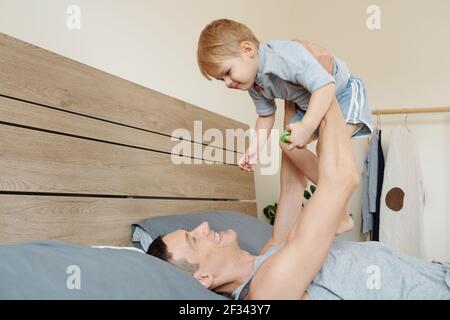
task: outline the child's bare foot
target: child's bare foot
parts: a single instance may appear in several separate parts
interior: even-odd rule
[[[352,217],[348,214],[347,213],[341,221],[337,229],[336,234],[336,235],[340,235],[341,234],[349,231],[352,230],[354,225]]]

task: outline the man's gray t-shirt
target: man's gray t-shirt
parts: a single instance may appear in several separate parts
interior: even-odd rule
[[[288,40],[275,40],[268,43],[261,43],[259,47],[259,68],[255,83],[262,89],[260,93],[255,86],[251,87],[248,91],[255,104],[257,114],[261,116],[267,116],[273,114],[277,108],[273,99],[277,98],[295,102],[301,109],[306,110],[310,99],[311,93],[324,86],[330,83],[335,83],[337,95],[346,85],[350,75],[348,68],[344,61],[334,56],[333,71],[333,75],[329,74],[324,68],[304,46],[297,42]]]
[[[335,241],[320,272],[316,276],[307,291],[312,299],[330,299],[395,300],[406,300],[427,299],[450,300],[450,262],[430,262],[406,255],[389,247],[385,244],[377,241],[361,242]]]
[[[375,300],[382,299],[389,300],[398,299],[402,300],[417,299],[437,299],[450,300],[450,263],[442,262],[430,262],[412,257],[391,249],[383,243],[377,242],[356,242],[335,240],[320,271],[315,277],[307,290],[312,300],[345,300],[349,299],[366,300]],[[247,295],[250,283],[257,270],[268,257],[278,251],[282,247],[273,245],[269,248],[266,253],[256,258],[253,269],[246,279],[232,294],[233,299],[242,299]]]

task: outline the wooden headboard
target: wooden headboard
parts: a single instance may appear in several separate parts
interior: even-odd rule
[[[15,243],[24,241],[48,239],[95,245],[130,245],[130,225],[138,220],[152,216],[214,210],[233,210],[256,216],[256,206],[253,174],[241,172],[235,164],[242,150],[208,146],[208,142],[195,140],[194,121],[202,121],[202,131],[212,128],[220,130],[226,136],[225,129],[249,129],[246,125],[117,77],[0,33],[0,243]],[[194,164],[176,164],[171,160],[181,156],[172,154],[173,147],[181,141],[171,136],[175,129],[186,128],[193,138],[182,140],[192,148],[214,148],[213,152],[201,152],[199,159],[193,151],[190,157],[183,154],[184,160],[189,160]],[[224,153],[223,162],[205,154]]]

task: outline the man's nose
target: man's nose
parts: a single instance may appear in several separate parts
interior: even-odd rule
[[[205,221],[205,222],[202,223],[202,230],[208,231],[210,230],[209,223]]]
[[[208,222],[205,221],[198,225],[193,231],[196,234],[204,234],[208,232],[209,230],[209,226]]]
[[[202,235],[208,235],[210,230],[210,228],[208,222],[204,221],[206,222],[201,223],[199,226],[197,231]]]

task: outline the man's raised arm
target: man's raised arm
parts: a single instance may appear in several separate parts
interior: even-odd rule
[[[335,97],[320,126],[319,145],[319,177],[316,191],[306,204],[291,230],[283,247],[267,259],[257,272],[252,280],[248,297],[250,299],[300,299],[321,267],[328,253],[334,239],[336,230],[352,194],[358,185],[360,179],[357,173],[351,140],[346,132],[344,119]]]

